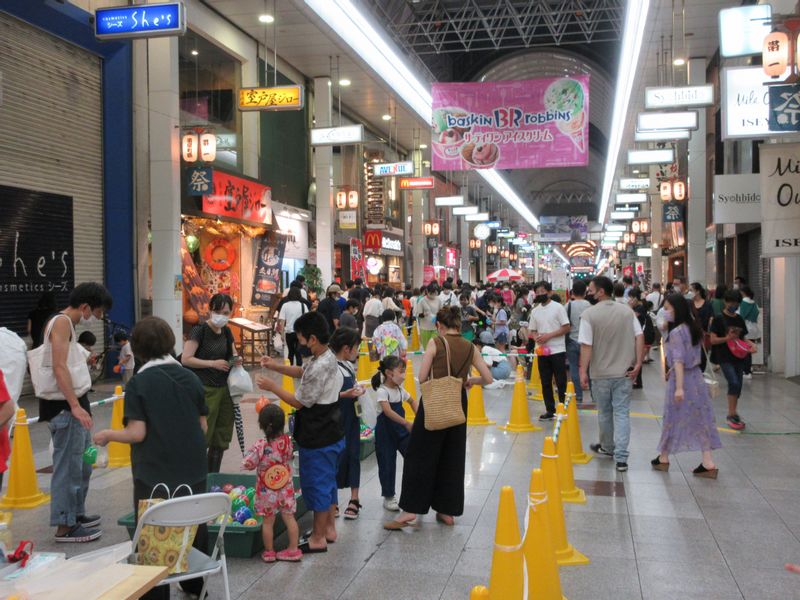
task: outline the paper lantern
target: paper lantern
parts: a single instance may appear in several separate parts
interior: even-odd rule
[[[193,133],[188,133],[183,135],[182,142],[182,156],[184,161],[190,163],[198,161],[199,151],[199,139],[197,134]]]
[[[339,191],[336,195],[336,205],[338,209],[345,209],[347,204],[347,194],[343,191]]]
[[[631,233],[629,237],[630,241],[631,244],[635,244],[636,240],[636,235],[635,233]]]
[[[680,201],[684,200],[686,196],[686,187],[684,181],[675,181],[672,185],[672,194],[674,199]]]
[[[640,222],[638,221],[633,221],[631,226],[634,233],[638,233],[640,230]]]
[[[766,75],[772,78],[780,77],[786,70],[788,66],[790,45],[787,33],[775,31],[767,35],[764,39],[762,49],[762,61],[763,69]]]
[[[630,234],[626,232],[625,234],[624,232],[623,239],[624,243],[626,244],[630,243]]]
[[[428,236],[432,235],[432,227],[431,223],[424,223],[423,228],[424,235]]]
[[[350,209],[357,209],[359,202],[359,197],[357,191],[350,191],[348,194],[348,205]]]
[[[200,156],[203,162],[214,162],[216,158],[216,138],[215,134],[209,133],[205,133],[200,136]]]
[[[660,188],[660,197],[662,201],[670,201],[672,198],[672,185],[670,181],[665,181],[660,183],[659,190]]]
[[[431,223],[432,235],[437,236],[439,235],[440,231],[440,227],[438,222]]]
[[[649,224],[647,220],[642,220],[641,222],[640,229],[641,233],[645,234],[648,233],[649,228]]]

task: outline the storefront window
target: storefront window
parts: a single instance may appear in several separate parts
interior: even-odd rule
[[[209,41],[191,31],[179,39],[180,124],[183,129],[196,127],[211,129],[217,138],[217,154],[213,166],[242,171],[241,137],[241,118],[237,106],[237,95],[239,86],[241,66],[237,60]]]

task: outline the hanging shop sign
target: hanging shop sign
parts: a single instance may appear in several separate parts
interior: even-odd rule
[[[438,236],[427,236],[426,239],[426,248],[430,249],[434,249],[438,247],[439,243],[439,241]]]
[[[539,240],[549,242],[575,242],[586,241],[588,237],[588,216],[559,216],[555,217],[540,217]]]
[[[187,237],[181,236],[181,283],[189,304],[197,317],[204,320],[209,317],[209,309],[210,295],[200,274],[200,270],[194,261],[191,250],[188,246]],[[191,321],[186,317],[189,322]]]
[[[433,170],[466,170],[488,168],[510,169],[584,166],[588,164],[589,109],[589,75],[581,75],[568,78],[459,83],[436,83],[432,85],[433,107],[432,141],[433,149]]]
[[[650,178],[621,178],[619,185],[620,190],[633,191],[640,191],[649,190],[650,186]]]
[[[447,247],[445,250],[445,265],[448,267],[457,267],[457,262],[458,254],[456,248]]]
[[[399,181],[399,185],[400,189],[430,189],[434,188],[434,177],[420,177],[418,178],[401,178]]]
[[[414,170],[412,162],[408,161],[409,162],[387,163],[381,163],[373,164],[373,170],[374,176],[379,177],[406,175],[412,175]]]
[[[771,132],[796,132],[800,131],[800,85],[796,84],[778,85],[769,87],[769,128]]]
[[[251,88],[243,88],[239,90],[239,111],[268,111],[299,110],[304,107],[304,88],[300,85],[288,85],[284,86]]]
[[[351,278],[361,278],[364,282],[367,279],[363,248],[361,240],[356,238],[350,238],[350,250],[351,272]]]
[[[275,298],[280,292],[281,268],[286,242],[286,237],[282,235],[267,236],[263,235],[257,238],[257,254],[251,302],[252,305],[271,307]]]
[[[423,267],[423,285],[426,286],[433,282],[436,277],[435,268],[431,265],[427,265]]]
[[[687,107],[705,107],[714,105],[714,89],[712,84],[707,85],[674,87],[648,87],[645,91],[645,109],[653,109]]]
[[[73,213],[73,198],[65,196],[0,185],[0,204],[7,209],[0,212],[0,309],[0,323],[22,336],[27,335],[27,315],[36,305],[43,293],[53,293],[57,307],[66,306],[70,293],[74,286]]]
[[[202,196],[211,192],[211,186],[213,174],[211,168],[192,168],[188,170],[187,193],[190,196]]]
[[[765,83],[771,81],[760,66],[754,67],[723,67],[721,80],[722,112],[722,139],[776,137],[797,131],[770,130],[770,89]],[[800,109],[797,102],[789,102],[786,107],[776,113],[776,117],[783,113],[788,120],[792,119],[791,113],[786,110]]]
[[[366,221],[368,226],[383,226],[385,222],[385,208],[386,180],[382,177],[376,176],[375,171],[376,163],[366,162],[364,168],[366,193],[367,197],[366,204],[367,208]]]
[[[762,241],[762,255],[772,257],[800,255],[800,144],[760,144],[761,229]]]
[[[280,211],[276,209],[275,220],[279,232],[285,239],[285,244],[283,258],[293,259],[308,260],[309,256],[309,247],[308,224],[305,220],[280,215]]]
[[[399,236],[386,231],[376,230],[367,230],[364,234],[364,247],[366,252],[378,254],[396,255],[399,256],[403,255],[403,239]]]
[[[272,224],[272,205],[271,188],[251,179],[247,179],[221,171],[217,169],[212,169],[212,190],[210,194],[203,195],[202,209],[204,213],[237,219],[257,224]]]
[[[147,37],[159,37],[183,35],[186,31],[186,17],[183,2],[168,3],[99,8],[95,12],[95,36],[99,39],[125,39]]]
[[[337,145],[347,145],[365,142],[364,127],[362,123],[357,125],[351,125],[327,128],[319,128],[311,129],[310,136],[311,146]]]
[[[684,218],[684,204],[676,201],[669,201],[663,203],[663,223],[671,223],[682,222]]]
[[[339,221],[339,225],[341,229],[348,229],[352,230],[357,228],[357,210],[343,210],[338,212]]]
[[[742,174],[740,175],[719,175],[714,177],[714,191],[713,198],[714,222],[718,224],[743,223],[759,223],[761,219],[761,195],[759,174]]]
[[[764,37],[770,33],[771,27],[772,8],[770,4],[758,4],[724,9],[719,11],[720,55],[725,58],[761,54]]]

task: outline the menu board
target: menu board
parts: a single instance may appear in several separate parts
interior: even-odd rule
[[[251,304],[268,307],[272,306],[275,296],[280,294],[281,267],[287,239],[282,235],[275,235],[272,239],[263,235],[258,237],[258,247]]]
[[[375,177],[375,163],[366,163],[365,168],[365,181],[367,192],[367,225],[383,225],[385,217],[385,205],[386,179],[382,177]]]

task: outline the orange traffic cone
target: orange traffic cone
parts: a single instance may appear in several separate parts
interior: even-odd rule
[[[295,393],[295,385],[294,378],[286,374],[282,375],[282,388],[287,391],[293,394]],[[282,400],[280,402],[280,406],[287,418],[293,411],[295,409]],[[289,359],[285,359],[285,363],[288,367],[291,364]]]
[[[548,498],[545,489],[544,477],[541,469],[533,469],[531,476],[529,494],[528,526],[523,544],[523,551],[526,567],[528,586],[527,600],[563,600],[558,567],[548,518],[547,509]]]
[[[507,431],[516,433],[521,432],[529,432],[541,430],[541,428],[533,424],[530,420],[528,402],[522,366],[518,365],[517,370],[517,374],[512,397],[511,411],[510,418],[506,425],[499,427]]]
[[[568,422],[567,410],[562,402],[557,405],[557,415],[562,417],[557,444],[556,442],[558,475],[562,501],[570,503],[583,504],[587,502],[584,490],[577,487],[575,483],[570,451],[568,431],[567,432]]]
[[[15,421],[13,441],[10,459],[8,485],[6,493],[0,500],[0,508],[33,508],[46,503],[50,501],[50,496],[41,492],[38,484],[29,429],[25,409],[18,409]]]
[[[572,463],[579,464],[586,464],[594,458],[583,451],[577,403],[573,396],[567,409],[567,431]]]
[[[549,500],[547,504],[549,519],[557,561],[560,566],[589,564],[589,559],[577,550],[568,542],[562,502],[560,496],[560,491],[556,460],[557,462],[556,448],[552,437],[545,437],[543,450],[541,457],[541,467],[544,476],[547,495]]]
[[[477,384],[471,386],[468,393],[467,425],[482,426],[495,424],[495,421],[490,421],[486,415],[485,410],[482,385]]]
[[[484,586],[476,586],[472,588],[470,595],[470,600],[490,600],[490,594],[489,589]]]
[[[501,488],[498,511],[489,587],[491,597],[499,599],[522,599],[524,583],[524,563],[513,490],[509,485]]]
[[[538,401],[543,401],[544,399],[542,393],[542,384],[538,366],[538,356],[534,355],[530,358],[532,358],[530,379],[529,380],[528,386],[531,391],[531,399]]]
[[[412,399],[417,400],[418,398],[413,370],[413,366],[410,357],[406,360],[406,367],[404,383],[404,389],[408,392]],[[416,415],[413,410],[410,402],[403,402],[403,406],[406,420],[413,423]]]
[[[131,467],[131,448],[130,444],[117,442],[108,442],[108,467],[112,468]],[[119,431],[124,429],[123,418],[124,420],[124,397],[121,386],[117,386],[114,395],[119,397],[114,401],[112,409],[111,429]]]

